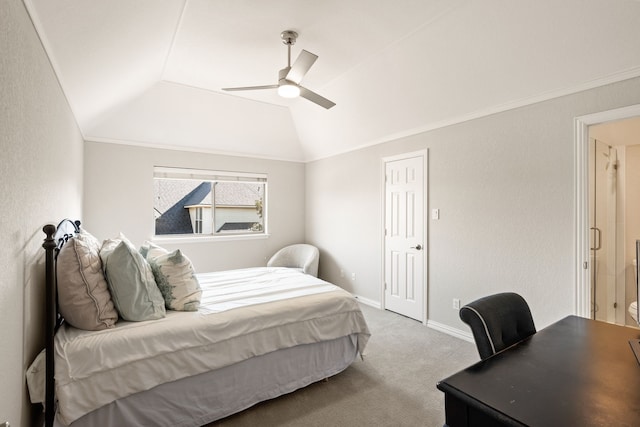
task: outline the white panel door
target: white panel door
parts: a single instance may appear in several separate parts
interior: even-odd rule
[[[420,321],[424,321],[425,305],[425,279],[424,268],[425,264],[424,237],[424,155],[385,162],[385,308]]]

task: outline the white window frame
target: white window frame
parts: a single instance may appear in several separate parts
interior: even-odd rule
[[[210,181],[225,182],[252,183],[259,183],[264,185],[264,191],[262,212],[263,232],[241,232],[235,233],[231,232],[206,234],[169,234],[155,235],[155,219],[152,214],[152,241],[158,243],[188,243],[214,241],[229,240],[244,240],[265,239],[269,237],[268,228],[268,176],[264,173],[258,173],[214,170],[183,168],[160,166],[154,166],[153,171],[153,179],[161,178],[170,179],[180,179]]]

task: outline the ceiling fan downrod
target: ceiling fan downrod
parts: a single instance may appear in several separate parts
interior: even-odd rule
[[[287,58],[287,68],[291,68],[291,46],[295,44],[298,34],[297,32],[289,30],[281,32],[281,37],[283,44],[287,45],[287,49],[288,53]]]

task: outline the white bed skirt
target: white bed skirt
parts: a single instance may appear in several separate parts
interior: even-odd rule
[[[144,425],[186,427],[197,427],[239,412],[260,402],[280,396],[341,372],[354,361],[358,353],[357,334],[332,340],[286,348],[256,357],[216,370],[160,385],[150,390],[132,395],[115,401],[81,417],[71,424],[72,427],[116,427]],[[57,418],[54,426],[64,427]]]

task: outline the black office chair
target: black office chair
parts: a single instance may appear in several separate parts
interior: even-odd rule
[[[480,355],[483,360],[504,349],[536,333],[534,322],[527,302],[519,295],[515,293],[500,293],[481,298],[462,307],[459,312],[461,320],[470,326]]]

